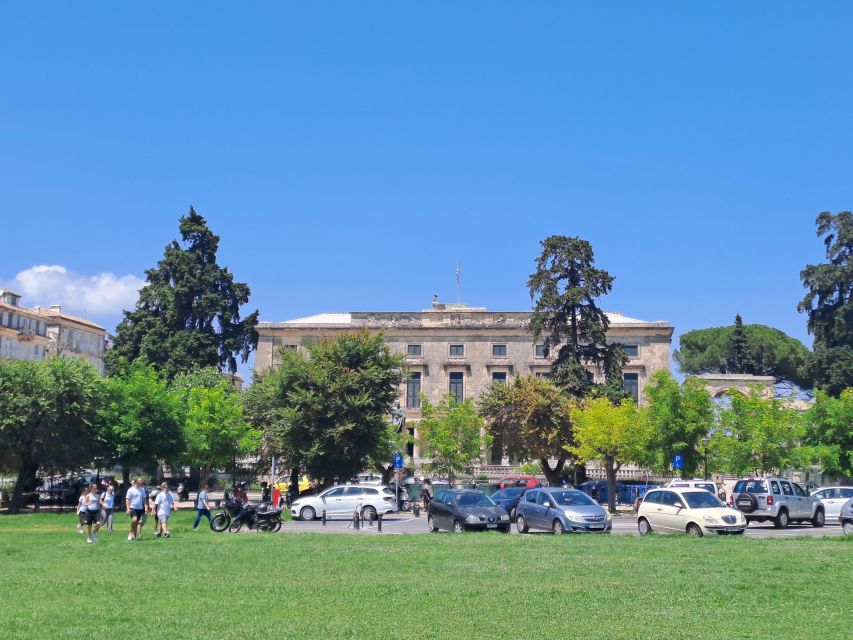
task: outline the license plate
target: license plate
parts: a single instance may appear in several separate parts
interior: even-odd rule
[[[726,531],[731,533],[735,533],[740,531],[740,528],[736,527],[728,527],[727,526]]]
[[[497,524],[493,523],[489,524],[487,524],[487,528],[497,528]]]
[[[604,525],[598,524],[593,524],[588,527],[591,530],[595,530],[604,529]]]

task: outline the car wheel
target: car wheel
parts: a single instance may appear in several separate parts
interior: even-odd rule
[[[528,532],[529,528],[526,520],[523,515],[518,515],[516,521],[516,525],[518,532],[523,534]]]
[[[300,519],[304,521],[313,521],[316,517],[316,512],[314,508],[310,507],[303,507],[300,512]]]
[[[453,532],[456,533],[461,533],[465,531],[464,525],[458,520],[454,520],[453,525]]]
[[[552,525],[552,533],[556,535],[561,535],[566,531],[562,523],[559,519],[555,519]]]
[[[644,518],[640,518],[638,521],[638,530],[641,535],[646,535],[652,531],[652,529],[648,521]]]
[[[783,529],[787,528],[789,524],[789,518],[787,510],[782,509],[773,520],[775,528]]]
[[[817,528],[823,527],[825,523],[825,515],[824,510],[820,509],[816,511],[814,518],[811,521],[812,526]]]
[[[703,535],[702,529],[697,524],[691,523],[686,527],[686,533],[693,536],[698,537],[702,537]]]
[[[847,535],[853,535],[853,521],[848,520],[843,522],[842,527],[843,532]]]
[[[371,506],[365,506],[361,512],[361,516],[363,520],[375,521],[377,518],[377,512],[375,508]]]
[[[435,526],[433,518],[430,514],[427,521],[428,525],[428,530],[432,533],[434,533],[439,531],[438,527]]]

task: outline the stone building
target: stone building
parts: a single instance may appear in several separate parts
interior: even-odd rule
[[[529,330],[530,312],[503,312],[469,307],[463,304],[444,304],[434,301],[431,308],[418,312],[374,312],[326,313],[283,322],[262,322],[258,324],[259,341],[255,356],[255,368],[261,370],[276,366],[277,354],[280,348],[300,350],[312,342],[357,330],[384,331],[385,340],[393,352],[405,355],[410,377],[400,391],[400,405],[405,408],[409,425],[415,428],[420,415],[420,393],[436,404],[448,392],[460,399],[477,397],[494,382],[505,381],[515,375],[549,375],[552,359],[541,344],[534,344]],[[644,403],[644,388],[651,374],[660,369],[669,369],[671,340],[674,328],[667,322],[646,322],[615,313],[608,313],[610,323],[607,342],[623,344],[629,361],[624,369],[624,386],[640,403]],[[420,455],[416,445],[408,449],[409,463],[418,466]]]
[[[103,359],[107,330],[91,321],[64,313],[59,306],[27,308],[20,305],[21,295],[0,288],[0,359],[41,360],[53,356],[82,358],[94,366],[102,375],[104,371]]]

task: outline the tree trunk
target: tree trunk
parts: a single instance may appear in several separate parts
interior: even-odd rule
[[[616,472],[617,470],[613,458],[605,458],[605,463],[608,493],[608,508],[611,514],[615,513],[616,507]]]
[[[550,486],[560,486],[561,482],[560,478],[566,462],[564,458],[558,459],[554,467],[551,467],[547,458],[539,458],[543,474],[544,474]]]
[[[393,465],[385,466],[380,465],[381,473],[381,479],[382,477],[381,484],[386,485],[390,483],[391,475],[394,470]]]
[[[203,472],[200,479],[199,486],[199,491],[208,483],[211,470],[211,464],[209,464],[204,467]]]
[[[576,463],[573,467],[574,486],[578,486],[582,484],[588,480],[588,477],[586,469],[586,463]]]
[[[299,496],[299,466],[294,466],[291,468],[290,479],[290,483],[289,488],[294,499]]]
[[[23,501],[23,494],[26,489],[34,486],[38,469],[38,463],[27,460],[22,463],[11,495],[9,513],[16,513],[24,506]]]
[[[201,488],[201,467],[192,465],[189,468],[189,486]],[[205,482],[208,480],[205,478]]]

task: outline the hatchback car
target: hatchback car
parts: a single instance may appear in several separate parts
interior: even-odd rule
[[[493,501],[504,508],[508,512],[511,521],[514,521],[518,504],[527,489],[526,487],[507,487],[493,493],[490,497]]]
[[[504,508],[496,504],[484,492],[476,490],[454,490],[443,491],[429,502],[427,519],[429,531],[436,532],[442,529],[458,532],[469,530],[495,530],[506,533],[510,531],[510,518]]]
[[[841,487],[829,487],[816,490],[811,495],[819,499],[823,505],[825,510],[825,520],[833,522],[839,521],[842,506],[851,498],[853,498],[853,487],[847,486]]]
[[[498,481],[499,488],[502,489],[509,487],[523,487],[532,488],[542,486],[539,480],[532,476],[514,476],[512,477],[507,477],[503,478]]]
[[[397,511],[397,506],[394,494],[387,486],[365,485],[346,485],[329,488],[316,495],[300,497],[294,501],[291,507],[291,513],[293,517],[302,520],[310,521],[321,517],[324,511],[327,518],[351,518],[355,512],[365,519],[373,519],[378,516]]]
[[[516,526],[519,533],[526,533],[531,529],[549,530],[556,534],[570,532],[586,532],[609,533],[612,529],[612,520],[609,513],[584,492],[573,489],[551,488],[538,488],[527,491],[517,507]]]
[[[638,530],[642,536],[654,531],[669,533],[687,533],[701,537],[706,534],[731,535],[742,535],[747,527],[747,521],[743,514],[727,506],[711,493],[705,490],[688,488],[662,488],[648,492],[638,510]]]

